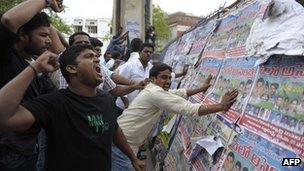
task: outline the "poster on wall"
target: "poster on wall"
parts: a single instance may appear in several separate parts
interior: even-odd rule
[[[227,147],[233,143],[240,133],[241,129],[235,125],[228,122],[221,117],[217,116],[214,120],[207,125],[206,124],[204,129],[202,131],[200,126],[204,122],[197,122],[191,136],[191,151],[189,159],[194,169],[199,171],[206,170],[218,170],[223,166],[222,162],[221,162]],[[195,139],[196,144],[192,142]]]
[[[235,27],[236,21],[236,17],[232,15],[229,15],[221,20],[219,25],[216,29],[214,33],[213,33],[206,46],[203,53],[203,57],[223,58],[225,58],[225,54],[229,37],[233,28]]]
[[[297,57],[291,56],[275,56],[270,58],[267,62],[260,67],[258,76],[251,95],[245,109],[244,115],[239,123],[251,131],[258,134],[272,142],[298,154],[303,160],[304,156],[304,88],[304,58],[301,56]]]
[[[221,101],[221,97],[228,91],[236,89],[239,91],[236,102],[235,102],[228,112],[219,115],[231,122],[236,122],[240,118],[248,100],[257,72],[258,68],[259,67],[255,66],[257,59],[256,57],[249,57],[247,58],[235,58],[225,59],[219,75],[214,87],[213,91],[209,94],[204,103],[209,104],[219,103]]]
[[[221,66],[222,68],[223,59],[211,58],[203,58],[199,66],[196,70],[196,74],[193,81],[192,80],[193,87],[198,87],[202,85],[208,77],[210,75],[214,76],[213,77],[211,81],[212,86],[203,94],[201,93],[195,95],[190,98],[192,98],[196,101],[194,102],[199,102],[203,101],[204,97],[211,92],[214,87],[215,83],[215,81],[219,73]]]
[[[184,149],[182,139],[180,132],[177,132],[177,133],[174,139],[171,147],[164,161],[164,170],[169,171],[175,170],[177,171],[181,171],[190,170],[191,166],[183,154],[185,150]]]
[[[179,41],[176,51],[176,55],[186,55],[188,54],[190,50],[194,39],[195,39],[195,35],[193,31],[190,31],[186,33],[182,35],[182,36]]]
[[[172,66],[172,64],[175,60],[175,53],[177,52],[175,52],[178,45],[178,41],[174,41],[174,42],[170,44],[166,51],[165,55],[164,56],[163,62],[169,65],[170,66]]]
[[[234,27],[231,29],[233,30],[229,36],[228,43],[226,51],[226,57],[243,57],[247,56],[246,49],[246,42],[248,37],[250,33],[251,28],[256,18],[262,18],[267,8],[268,3],[261,3],[257,1],[255,1],[249,5],[237,10],[233,16],[236,17],[236,23]]]
[[[140,38],[140,30],[141,26],[140,26],[139,22],[135,21],[126,21],[125,23],[126,31],[129,31],[129,34],[128,34],[131,40],[135,38]]]
[[[191,49],[189,53],[189,55],[199,55],[202,51],[206,44],[208,40],[208,38],[212,33],[218,23],[215,19],[203,23],[198,26],[192,31],[194,35],[194,38],[193,43]]]
[[[243,134],[237,138],[236,142],[230,145],[230,151],[227,156],[222,170],[229,170],[231,167],[235,170],[245,170],[249,171],[253,170],[276,171],[302,171],[304,168],[304,166],[282,166],[283,158],[297,158],[298,156],[297,154],[287,149],[273,143],[259,135],[246,130],[244,130]]]

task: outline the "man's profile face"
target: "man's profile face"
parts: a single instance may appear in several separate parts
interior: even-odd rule
[[[51,45],[50,32],[50,27],[42,26],[34,30],[26,36],[28,39],[25,48],[26,52],[32,55],[36,55],[38,56],[50,49]]]

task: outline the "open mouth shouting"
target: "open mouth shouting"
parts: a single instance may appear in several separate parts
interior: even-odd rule
[[[102,77],[101,68],[99,64],[95,64],[94,67],[95,70],[97,74],[101,79]]]

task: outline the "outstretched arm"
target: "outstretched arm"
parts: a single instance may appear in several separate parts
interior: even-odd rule
[[[222,99],[221,103],[216,104],[212,105],[209,105],[205,106],[201,105],[198,111],[198,115],[200,116],[209,114],[224,111],[222,112],[228,111],[235,101],[238,94],[238,92],[237,90],[233,90],[233,91],[225,93],[225,94],[222,98]]]
[[[35,121],[34,117],[28,110],[23,107],[19,105],[22,99],[24,94],[31,82],[35,77],[37,73],[44,72],[52,72],[58,68],[57,55],[50,52],[45,52],[34,62],[23,71],[16,77],[3,87],[0,91],[0,131],[8,131],[25,130],[29,128]]]
[[[117,97],[119,96],[123,96],[130,93],[134,91],[134,90],[143,89],[145,85],[145,84],[143,81],[129,86],[117,86],[109,92],[112,94],[112,95]]]
[[[131,85],[135,83],[133,81],[128,79],[123,76],[119,75],[115,73],[113,73],[111,77],[111,78],[116,84],[127,85]]]
[[[16,34],[19,28],[30,20],[38,13],[44,8],[46,7],[48,1],[50,6],[55,12],[58,12],[62,10],[62,2],[58,3],[57,4],[57,0],[28,0],[23,2],[4,13],[1,19],[2,24],[10,31]]]
[[[210,74],[207,79],[206,79],[204,83],[201,87],[194,89],[188,89],[186,90],[187,94],[188,97],[198,93],[203,92],[203,93],[206,92],[211,85],[210,83],[212,78],[212,77]]]

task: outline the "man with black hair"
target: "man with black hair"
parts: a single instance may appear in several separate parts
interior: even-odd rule
[[[139,58],[139,53],[141,50],[142,45],[143,43],[141,39],[139,38],[135,38],[131,41],[130,45],[131,49],[130,58],[129,56],[128,61],[133,61]]]
[[[277,91],[279,87],[279,84],[277,83],[271,83],[270,85],[269,96],[271,101],[275,101],[275,100],[277,96]]]
[[[235,158],[234,153],[230,151],[228,154],[224,163],[223,169],[225,170],[223,171],[233,171],[234,162]]]
[[[104,76],[103,77],[104,81],[103,83],[99,85],[99,88],[110,92],[112,95],[117,96],[121,96],[129,93],[135,90],[143,88],[144,84],[143,82],[135,83],[127,79],[116,74],[112,71],[108,70],[106,66],[102,65],[101,70]],[[70,36],[69,40],[70,46],[75,45],[84,44],[91,45],[90,38],[90,37],[87,33],[83,32],[77,32]],[[69,85],[68,84],[62,74],[61,71],[57,71],[59,83],[59,89],[63,89],[67,87]],[[125,85],[129,85],[128,86],[122,87],[123,86],[118,86],[114,83]]]
[[[24,94],[33,79],[40,73],[54,72],[58,67],[58,56],[52,53],[48,52],[43,53],[38,59],[23,70],[20,74],[7,84],[0,91],[0,131],[22,131],[37,127],[43,127],[46,131],[48,146],[45,169],[48,170],[72,170],[81,171],[85,170],[96,171],[102,170],[111,171],[111,144],[113,142],[118,147],[128,156],[136,170],[142,170],[143,163],[137,159],[127,142],[116,120],[115,112],[116,108],[114,98],[106,92],[97,89],[97,87],[102,81],[103,74],[100,71],[99,59],[97,58],[92,46],[88,45],[76,45],[69,48],[61,54],[60,61],[60,69],[70,86],[66,89],[58,90],[54,92],[23,103],[21,101]]]
[[[149,61],[151,60],[152,55],[154,52],[154,47],[152,44],[148,43],[143,43],[141,46],[140,51],[139,58],[137,58],[127,62],[118,68],[119,74],[120,75],[130,80],[135,82],[139,82],[149,78],[149,74],[150,70],[153,66]],[[140,90],[136,90],[126,95],[120,99],[119,97],[116,102],[117,106],[123,109],[127,108],[128,106],[138,94]]]
[[[111,57],[114,61],[113,65],[109,68],[111,71],[115,71],[118,67],[124,63],[124,61],[122,59],[122,55],[121,53],[117,51],[113,51],[111,54]]]
[[[199,103],[195,104],[185,99],[195,94],[206,91],[211,86],[210,83],[212,76],[208,77],[202,86],[196,89],[184,89],[170,90],[172,67],[162,63],[161,64],[153,66],[150,71],[149,77],[151,81],[137,96],[119,118],[117,121],[128,141],[134,153],[138,153],[138,148],[143,145],[152,129],[158,120],[161,114],[165,111],[178,114],[185,114],[193,116],[200,116],[223,111],[227,111],[235,101],[238,93],[236,90],[226,93],[222,98],[221,103],[212,105],[205,106]],[[128,164],[128,160],[117,148],[113,147],[113,168],[117,167],[122,168],[121,163],[125,163],[124,169],[127,169],[130,165],[130,161]]]
[[[99,57],[101,56],[102,52],[101,48],[103,47],[103,41],[102,43],[99,39],[94,37],[90,37],[90,42],[92,46],[93,46],[95,51]]]
[[[47,6],[51,7],[56,12],[62,11],[62,2],[58,2],[54,0],[27,0],[4,13],[1,18],[0,31],[0,88],[1,88],[22,71],[38,56],[48,50],[58,51],[53,48],[62,48],[51,43],[59,40],[56,30],[50,25],[49,17],[45,13],[40,11]],[[13,170],[36,170],[36,163],[37,159],[36,146],[37,136],[40,129],[39,128],[15,132],[0,133],[0,171]],[[40,95],[54,90],[55,87],[50,83],[50,78],[46,75],[42,74],[31,81],[21,101],[25,102],[34,98]],[[9,100],[8,97],[2,97],[2,100]]]
[[[241,171],[242,165],[240,161],[237,161],[234,167],[234,170],[237,171]]]
[[[90,40],[91,37],[90,36],[88,33],[84,32],[80,31],[82,32],[76,32],[69,37],[69,44],[70,46],[74,45],[83,44],[89,44],[91,43]]]

